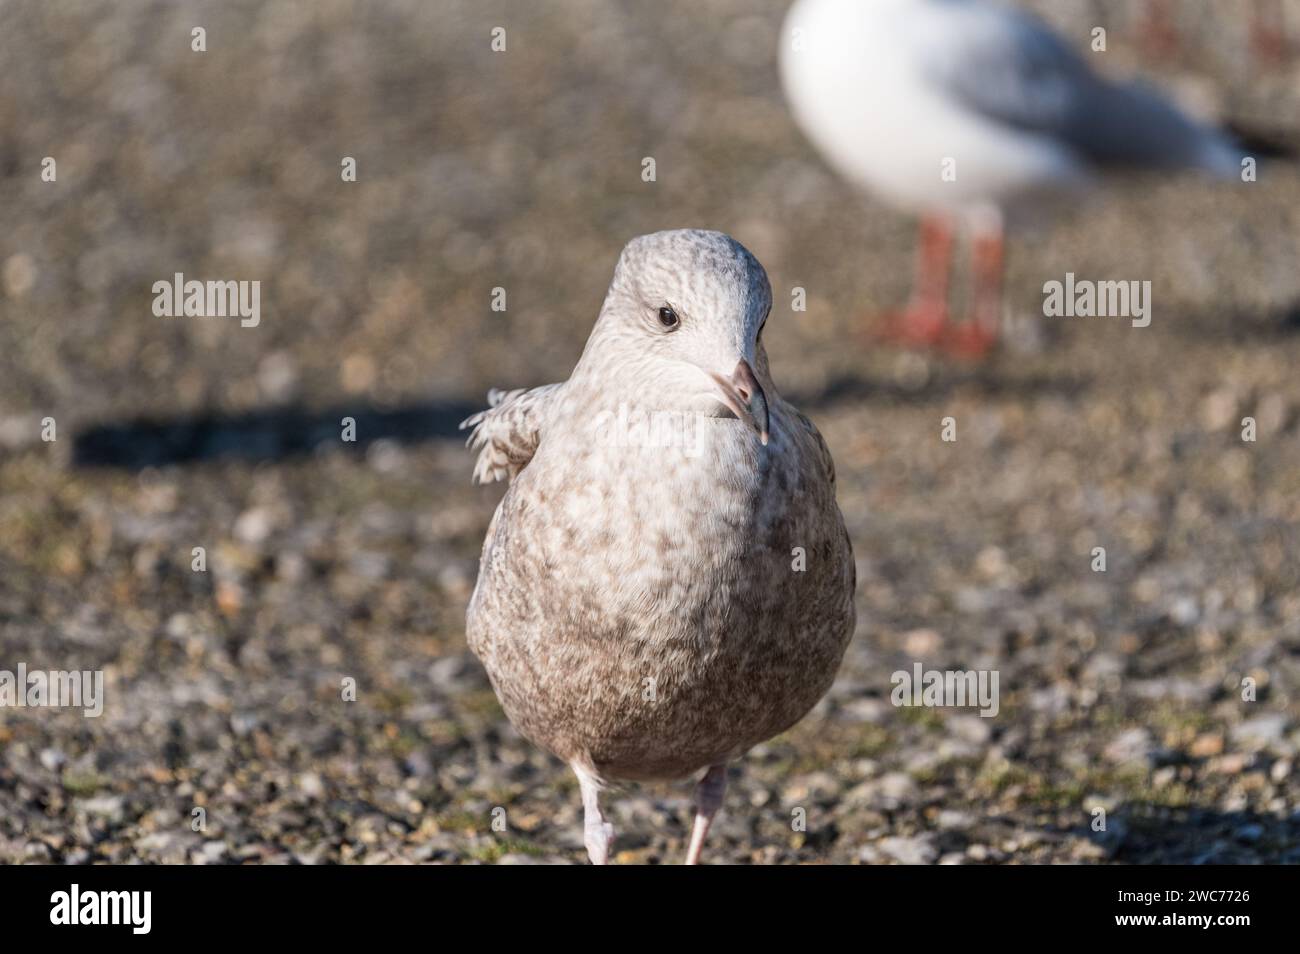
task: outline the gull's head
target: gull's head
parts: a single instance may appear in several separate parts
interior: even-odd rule
[[[583,359],[602,365],[610,376],[601,385],[616,396],[658,410],[686,411],[716,416],[734,416],[752,428],[766,444],[770,425],[767,367],[760,336],[772,304],[771,287],[764,268],[746,248],[723,232],[673,229],[634,238],[622,252],[601,313]]]

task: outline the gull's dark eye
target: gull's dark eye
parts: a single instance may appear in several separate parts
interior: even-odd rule
[[[671,329],[676,327],[679,323],[679,317],[671,306],[665,305],[659,309],[658,314],[659,320],[664,327]]]

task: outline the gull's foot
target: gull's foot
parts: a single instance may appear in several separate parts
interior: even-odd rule
[[[606,865],[614,836],[613,825],[607,822],[588,823],[584,827],[584,842],[593,865]]]
[[[1255,59],[1266,67],[1275,69],[1285,65],[1291,53],[1288,40],[1281,26],[1269,27],[1257,21],[1251,31],[1251,46]]]
[[[1144,53],[1155,60],[1168,61],[1176,57],[1181,52],[1182,42],[1166,0],[1148,0],[1147,10],[1139,29],[1141,46]]]
[[[943,340],[947,326],[947,310],[938,306],[912,305],[899,311],[887,314],[872,329],[870,337],[875,342],[911,348],[933,348]]]
[[[975,322],[968,321],[948,328],[942,337],[941,346],[948,353],[958,358],[977,360],[985,358],[999,343],[999,335],[997,331]]]

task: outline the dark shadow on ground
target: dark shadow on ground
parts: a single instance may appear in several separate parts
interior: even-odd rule
[[[1146,804],[1129,804],[1122,807],[1111,817],[1128,826],[1113,855],[1116,861],[1134,863],[1209,864],[1277,864],[1289,859],[1294,864],[1300,844],[1300,817],[1282,818],[1249,811],[1224,812],[1193,807],[1171,808]]]
[[[873,378],[857,375],[842,375],[832,378],[818,389],[795,391],[786,399],[804,411],[824,408],[847,400],[880,400],[895,403],[926,402],[945,397],[958,390],[969,391],[988,396],[1022,396],[1055,395],[1066,398],[1078,397],[1090,387],[1089,379],[1081,375],[1064,376],[1007,372],[1007,366],[944,366],[932,371],[925,382],[909,385],[882,378]]]
[[[1105,849],[1108,861],[1131,864],[1266,864],[1295,863],[1300,852],[1300,817],[1293,815],[1283,818],[1251,811],[1226,812],[1194,806],[1172,807],[1141,802],[1130,802],[1117,807],[1106,816],[1106,831],[1094,831],[1087,825],[1073,830],[1082,833]]]
[[[1257,340],[1271,341],[1291,338],[1300,333],[1300,299],[1287,304],[1274,307],[1239,311],[1226,320],[1223,313],[1199,308],[1191,310],[1180,320],[1179,329],[1196,338],[1239,342]]]
[[[263,461],[305,454],[324,444],[341,444],[344,448],[361,449],[378,440],[391,440],[404,444],[462,436],[457,427],[462,420],[484,407],[483,402],[433,401],[382,409],[366,406],[338,406],[318,410],[290,407],[261,410],[239,415],[208,414],[167,419],[147,418],[97,425],[76,435],[73,446],[73,465],[84,467],[114,467],[134,470],[226,458]],[[355,419],[355,442],[342,441],[343,418]]]
[[[460,422],[486,405],[481,401],[448,400],[414,403],[386,409],[342,405],[316,410],[290,406],[253,411],[238,415],[204,414],[169,418],[143,417],[121,422],[94,425],[73,437],[73,466],[108,467],[133,470],[230,458],[248,461],[266,461],[306,454],[325,444],[337,444],[357,451],[378,440],[392,440],[406,445],[437,439],[461,439]],[[1054,393],[1070,397],[1087,388],[1086,380],[1038,375],[1002,374],[991,368],[938,368],[923,385],[908,387],[888,381],[848,375],[830,380],[822,390],[793,395],[795,405],[815,409],[847,400],[929,401],[959,388],[972,388],[989,395]],[[343,418],[355,419],[355,442],[342,442]]]

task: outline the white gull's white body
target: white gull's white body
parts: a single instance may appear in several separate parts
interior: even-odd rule
[[[1040,21],[1016,9],[975,0],[797,0],[788,14],[781,41],[781,76],[796,120],[831,165],[848,180],[904,210],[962,215],[987,209],[1015,210],[1086,186],[1103,167],[1203,168],[1225,176],[1236,172],[1239,157],[1225,136],[1191,119],[1149,87],[1106,80]]]

